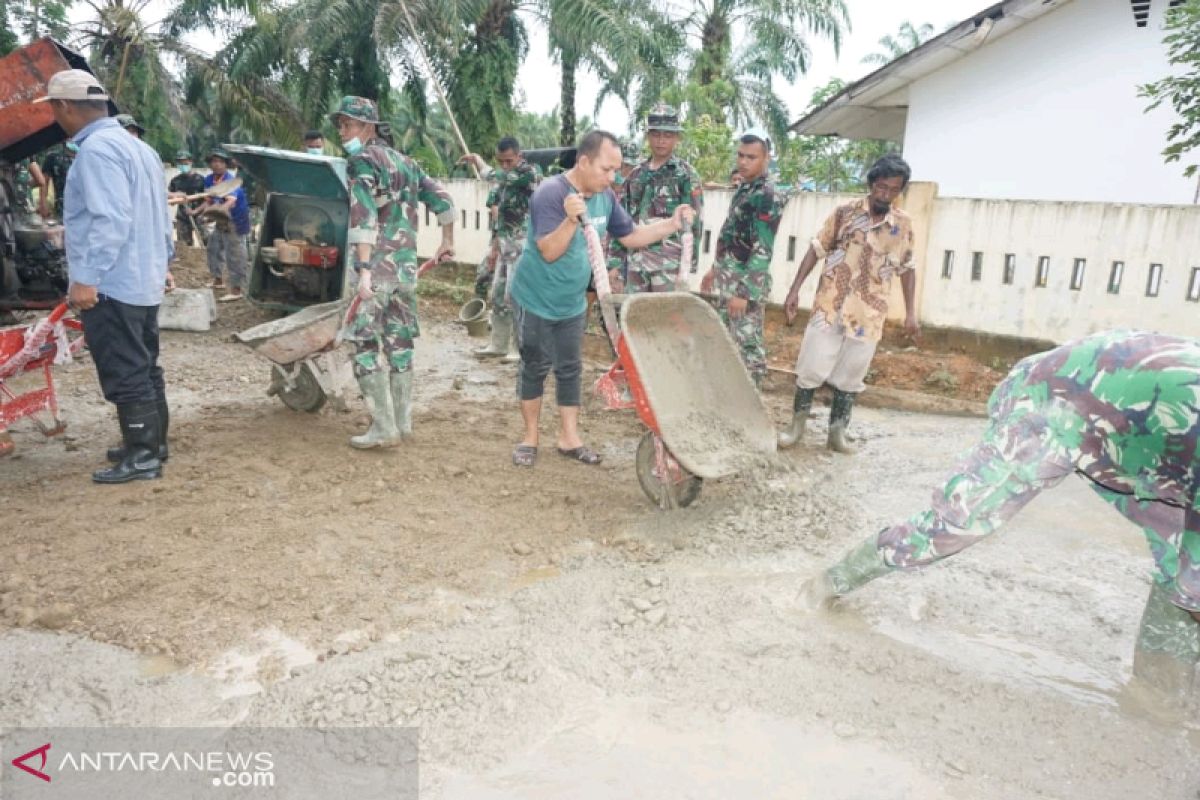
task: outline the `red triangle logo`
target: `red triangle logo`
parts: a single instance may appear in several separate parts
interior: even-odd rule
[[[30,774],[47,782],[51,782],[51,777],[42,771],[45,767],[47,762],[47,752],[52,746],[48,743],[12,760],[12,765]],[[38,768],[33,768],[23,762],[30,759],[34,756],[40,756],[41,762]]]

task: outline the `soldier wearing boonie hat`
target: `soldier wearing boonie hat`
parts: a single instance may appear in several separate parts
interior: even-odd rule
[[[344,337],[355,343],[353,368],[364,397],[369,403],[372,419],[370,427],[363,435],[351,437],[350,446],[361,449],[395,446],[412,434],[413,351],[415,338],[419,335],[416,295],[416,203],[423,203],[436,217],[443,230],[442,242],[434,257],[439,260],[453,256],[454,206],[449,194],[414,161],[391,147],[380,131],[381,122],[375,102],[364,97],[345,96],[330,116],[348,156],[346,167],[350,190],[349,241],[358,282],[356,310],[347,324]]]

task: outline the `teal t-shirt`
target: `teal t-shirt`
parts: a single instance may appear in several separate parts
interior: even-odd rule
[[[578,229],[564,254],[552,262],[544,261],[535,242],[557,229],[566,216],[562,202],[575,190],[563,174],[543,181],[530,200],[530,222],[524,251],[515,271],[511,296],[525,310],[541,318],[556,321],[576,317],[586,312],[586,292],[591,274],[583,228]],[[623,238],[634,230],[633,218],[617,203],[611,188],[586,199],[587,213],[602,242],[606,234],[614,238]]]

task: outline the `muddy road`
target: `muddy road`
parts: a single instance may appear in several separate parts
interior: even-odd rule
[[[1003,533],[937,568],[876,581],[832,612],[807,614],[794,603],[798,582],[869,532],[920,509],[955,453],[969,445],[984,421],[861,408],[853,425],[863,452],[836,459],[821,448],[824,419],[814,421],[807,445],[741,477],[706,485],[695,507],[667,514],[647,504],[632,469],[639,427],[629,412],[604,412],[589,398],[583,421],[585,440],[606,457],[600,469],[570,462],[546,448],[534,470],[516,470],[508,458],[521,430],[512,392],[515,367],[474,361],[464,332],[431,304],[419,344],[415,440],[394,451],[360,453],[345,442],[367,423],[362,409],[296,414],[266,395],[267,363],[227,336],[265,318],[248,307],[226,308],[212,333],[165,333],[163,347],[172,404],[172,455],[164,480],[101,488],[87,479],[117,431],[86,358],[57,370],[69,435],[48,442],[23,424],[14,429],[17,454],[0,464],[5,546],[0,566],[0,725],[209,725],[412,725],[421,730],[423,796],[433,798],[972,798],[1196,799],[1200,783],[1200,736],[1194,722],[1128,687],[1132,646],[1152,564],[1141,535],[1074,481],[1038,499]],[[790,400],[784,385],[767,399],[778,422]]]

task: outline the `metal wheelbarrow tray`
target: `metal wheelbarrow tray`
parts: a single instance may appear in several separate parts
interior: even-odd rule
[[[733,342],[715,310],[705,300],[688,293],[654,293],[629,296],[622,305],[620,350],[633,368],[628,377],[641,416],[651,430],[657,430],[673,456],[689,472],[706,479],[729,476],[761,461],[764,456],[776,452],[776,433],[762,399],[746,371]]]
[[[346,312],[346,305],[342,300],[311,306],[284,318],[261,324],[236,334],[235,338],[272,362],[272,381],[267,395],[278,395],[285,405],[295,410],[313,412],[319,410],[328,399],[334,399],[336,405],[345,405],[341,393],[352,377],[349,362],[334,346]]]

